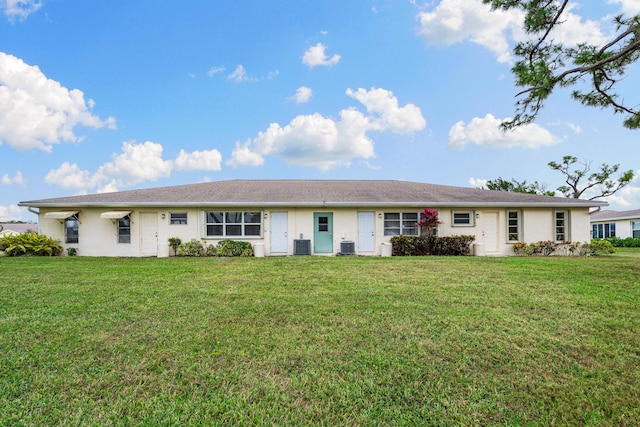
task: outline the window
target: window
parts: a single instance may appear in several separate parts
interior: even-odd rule
[[[522,214],[521,211],[515,210],[517,211],[507,211],[507,230],[508,242],[519,242],[521,239],[521,218]]]
[[[64,225],[65,229],[65,243],[79,243],[79,223],[77,215],[73,215],[65,219]]]
[[[390,236],[399,235],[418,235],[418,228],[417,224],[419,214],[415,212],[402,212],[398,213],[384,213],[384,235]]]
[[[206,236],[213,237],[231,237],[254,236],[260,236],[262,228],[261,218],[262,218],[261,212],[245,212],[233,211],[229,212],[217,211],[206,211],[205,216]]]
[[[474,217],[473,212],[467,211],[454,211],[452,214],[452,226],[473,226],[473,219]]]
[[[186,225],[187,223],[187,213],[185,212],[183,213],[170,213],[170,224],[173,225]]]
[[[593,224],[593,238],[602,238],[615,237],[616,233],[616,223],[604,223],[602,224]]]
[[[555,211],[555,241],[562,242],[569,241],[568,229],[569,215],[569,211]]]
[[[118,229],[117,231],[118,237],[118,243],[127,243],[127,244],[131,243],[131,221],[129,216],[128,216],[118,219],[117,225]]]
[[[633,221],[631,222],[632,236],[634,238],[640,238],[640,221]]]

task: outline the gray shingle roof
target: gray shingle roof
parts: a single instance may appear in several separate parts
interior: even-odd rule
[[[32,207],[125,206],[294,206],[393,206],[399,205],[422,207],[455,206],[600,206],[607,204],[600,202],[460,187],[391,180],[230,180],[223,181],[106,193],[25,201],[19,205]]]
[[[635,210],[621,211],[605,210],[594,212],[591,216],[591,221],[600,221],[622,219],[627,219],[640,218],[640,208]]]

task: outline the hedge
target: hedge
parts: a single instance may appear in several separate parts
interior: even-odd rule
[[[425,256],[429,255],[446,256],[465,256],[470,255],[470,246],[475,239],[475,236],[464,235],[462,236],[453,236],[439,237],[424,235],[426,236],[412,236],[400,235],[391,238],[393,256]]]

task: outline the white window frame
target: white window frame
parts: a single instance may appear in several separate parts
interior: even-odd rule
[[[475,215],[474,211],[468,211],[456,210],[451,212],[451,227],[475,227]],[[456,216],[462,216],[460,215],[469,217],[461,223],[460,218],[456,218]]]
[[[522,210],[507,210],[506,216],[507,236],[507,243],[517,243],[523,241],[522,228],[522,221],[523,215]],[[511,214],[516,214],[515,218],[512,218]]]
[[[553,216],[553,234],[555,242],[569,242],[571,238],[570,237],[570,210],[555,210]],[[558,218],[560,214],[562,214],[562,218]],[[561,226],[559,222],[559,221],[562,221]],[[560,236],[564,236],[563,238],[559,238]]]
[[[405,211],[407,212],[385,212],[383,220],[384,234],[386,236],[405,235],[418,236],[420,233],[420,228],[417,224],[420,219],[420,214],[417,212]],[[398,218],[391,218],[391,215],[398,215]],[[389,226],[392,222],[394,226]],[[394,230],[398,230],[397,234]]]
[[[245,239],[258,238],[262,238],[264,229],[263,219],[263,212],[250,210],[230,210],[226,211],[216,210],[207,210],[203,212],[203,223],[204,227],[203,234],[204,238],[213,239],[235,239],[240,238]],[[214,214],[221,214],[221,222],[209,222],[209,213]],[[259,225],[259,234],[246,234],[248,227],[254,227]],[[209,227],[221,227],[222,234],[209,234]],[[259,222],[246,222],[247,215],[257,215]],[[240,222],[234,222],[230,220],[232,215],[240,214]],[[228,233],[233,227],[239,227],[241,234]]]
[[[169,215],[169,224],[172,225],[187,225],[188,223],[188,212],[170,212]],[[174,217],[174,215],[184,215],[184,217]]]
[[[631,221],[631,237],[634,238],[640,238],[640,220],[636,221]]]

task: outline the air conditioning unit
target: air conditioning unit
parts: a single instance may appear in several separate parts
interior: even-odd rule
[[[309,240],[294,239],[293,241],[294,245],[293,250],[293,255],[311,255],[311,241]]]
[[[355,242],[351,241],[342,241],[340,245],[340,254],[343,255],[355,255]]]

